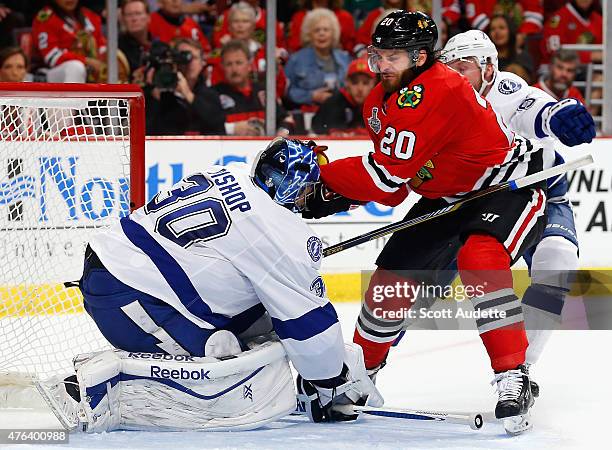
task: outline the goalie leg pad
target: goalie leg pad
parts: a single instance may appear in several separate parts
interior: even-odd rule
[[[295,394],[292,377],[286,356],[281,344],[277,342],[267,342],[230,359],[220,360],[216,358],[125,352],[117,350],[81,356],[75,363],[85,418],[84,432],[100,432],[120,429],[129,430],[150,430],[159,431],[253,429],[291,413],[295,407]]]

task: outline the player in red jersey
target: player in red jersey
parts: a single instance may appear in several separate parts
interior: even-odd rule
[[[509,132],[488,104],[461,75],[437,62],[434,50],[438,30],[429,15],[399,10],[390,14],[377,26],[369,52],[370,68],[382,78],[364,104],[364,116],[375,150],[362,157],[351,157],[335,161],[321,167],[321,180],[306,199],[304,217],[320,217],[346,208],[352,203],[372,200],[388,205],[398,205],[412,189],[423,196],[406,216],[411,218],[442,208],[465,194],[542,170],[542,150],[540,146]],[[473,202],[465,211],[436,218],[427,225],[394,233],[377,259],[378,268],[371,277],[353,339],[362,346],[367,367],[374,374],[385,363],[389,349],[403,329],[404,321],[381,314],[381,309],[396,312],[411,307],[414,299],[395,294],[380,299],[381,289],[397,286],[434,286],[447,283],[438,277],[455,257],[463,283],[473,294],[471,300],[475,309],[490,318],[477,320],[478,330],[491,360],[499,393],[496,417],[509,418],[507,427],[515,433],[529,428],[528,411],[533,402],[528,373],[524,366],[527,343],[520,303],[513,289],[511,266],[542,232],[545,215],[545,191],[538,186],[515,191],[491,194]]]
[[[79,5],[78,0],[55,0],[39,11],[33,23],[32,32],[36,48],[49,68],[47,75],[47,82],[85,82],[90,74],[92,81],[103,71],[106,49],[106,40],[102,32],[102,26],[100,17],[92,11]]]
[[[186,38],[195,40],[200,42],[204,54],[210,53],[211,49],[210,44],[196,22],[190,17],[182,13],[182,0],[159,0],[160,9],[151,14],[149,29],[152,37],[168,44],[177,38]]]

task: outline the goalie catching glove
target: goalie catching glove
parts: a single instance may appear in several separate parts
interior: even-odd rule
[[[328,380],[305,380],[299,374],[297,380],[298,404],[308,415],[313,422],[330,422],[356,420],[358,414],[353,410],[353,405],[364,405],[367,401],[369,405],[379,407],[383,405],[384,401],[380,393],[368,375],[365,368],[362,349],[357,344],[345,343],[345,349],[346,353],[343,370],[339,376]]]

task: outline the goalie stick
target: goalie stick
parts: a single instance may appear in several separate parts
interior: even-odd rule
[[[355,406],[353,409],[357,412],[369,415],[402,419],[431,421],[467,425],[474,430],[478,430],[482,428],[484,422],[482,414],[478,413],[474,413],[460,412],[454,413],[438,411],[416,410],[401,408],[388,408],[384,407],[378,408],[367,406]]]
[[[367,406],[360,406],[354,405],[353,409],[356,413],[397,419],[442,422],[469,426],[472,430],[480,430],[484,423],[483,414],[474,412],[454,412],[423,410],[419,410],[404,408],[375,407]],[[298,399],[296,409],[292,415],[304,415],[306,411]]]
[[[492,193],[507,190],[513,191],[545,180],[562,174],[570,170],[574,170],[592,163],[594,158],[590,154],[579,158],[542,171],[518,179],[502,183],[477,192],[473,195],[457,202],[423,215],[411,219],[398,221],[369,232],[328,247],[323,250],[323,256],[326,257],[364,243],[395,232],[406,229],[438,217],[457,211],[471,201],[481,198]]]

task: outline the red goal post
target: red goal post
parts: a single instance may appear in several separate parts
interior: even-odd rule
[[[145,122],[145,103],[144,94],[138,85],[128,84],[92,84],[70,83],[26,83],[0,82],[0,98],[60,98],[99,99],[125,99],[129,102],[130,144],[130,177],[132,181],[130,187],[131,205],[133,209],[142,206],[145,200],[145,159],[144,161],[146,127]]]
[[[82,297],[78,288],[65,282],[77,281],[82,273],[84,248],[91,236],[113,225],[130,211],[143,205],[145,198],[145,167],[144,163],[145,129],[144,95],[139,87],[132,85],[25,83],[0,83],[0,386],[3,373],[21,372],[45,377],[70,372],[72,359],[76,354],[100,350],[108,345],[83,309]]]

